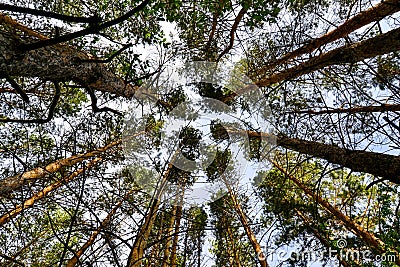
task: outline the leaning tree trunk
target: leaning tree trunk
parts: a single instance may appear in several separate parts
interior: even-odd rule
[[[161,178],[160,184],[152,201],[149,209],[143,223],[138,232],[130,253],[127,263],[127,267],[140,267],[143,259],[144,253],[147,243],[147,241],[150,236],[151,231],[156,218],[157,212],[161,203],[161,198],[163,195],[167,185],[168,181],[167,179],[172,168],[173,168],[173,164],[169,163],[168,167],[164,174]],[[177,154],[176,152],[172,160],[173,162]]]
[[[259,138],[281,147],[304,154],[310,155],[314,157],[324,159],[331,163],[340,165],[356,172],[363,172],[382,177],[385,179],[397,184],[400,184],[400,157],[392,155],[361,150],[352,150],[340,147],[336,145],[329,145],[324,143],[294,138],[290,138],[283,135],[277,135],[261,132],[239,130],[228,127],[217,126],[215,129],[211,129],[214,138],[219,139],[228,138],[228,134],[239,135],[246,135],[251,138]]]
[[[70,157],[62,159],[56,161],[51,163],[44,167],[38,167],[26,172],[19,174],[0,180],[0,197],[4,197],[20,188],[21,187],[29,183],[37,180],[46,178],[47,176],[52,174],[58,171],[64,167],[70,167],[89,158],[96,157],[105,153],[109,151],[113,148],[132,138],[134,138],[145,133],[146,132],[142,131],[134,134],[123,139],[120,139],[109,144],[105,146],[92,151],[80,154],[74,155]]]
[[[327,249],[332,248],[332,247],[328,241],[323,236],[313,225],[312,221],[304,214],[302,212],[295,208],[294,211],[295,211],[297,216],[303,220],[303,221],[312,232],[315,237],[320,241],[322,245],[324,245]],[[347,267],[351,267],[351,266],[345,259],[344,260],[338,252],[336,255],[336,256],[341,266]],[[357,263],[353,263],[357,266],[361,266]]]
[[[400,28],[398,28],[388,32],[366,40],[355,43],[351,45],[346,45],[332,50],[312,58],[298,65],[268,76],[238,90],[220,99],[218,99],[226,103],[232,100],[239,95],[251,90],[257,90],[261,87],[267,87],[280,82],[294,79],[303,75],[308,74],[328,66],[350,63],[355,63],[368,58],[372,58],[377,56],[386,54],[400,50]]]
[[[400,266],[400,254],[394,249],[387,249],[386,244],[372,233],[363,228],[362,226],[356,223],[346,215],[342,213],[339,209],[333,206],[317,194],[307,187],[300,181],[292,175],[288,173],[285,169],[276,162],[272,162],[274,166],[284,174],[288,178],[300,188],[306,195],[310,197],[314,200],[328,212],[341,222],[344,226],[355,234],[361,239],[372,249],[378,253],[382,254],[388,252],[394,253],[396,257],[395,263]]]
[[[268,267],[268,263],[267,262],[263,251],[255,235],[250,227],[246,216],[240,204],[237,199],[236,194],[234,193],[232,188],[228,181],[223,173],[222,172],[221,176],[228,190],[229,196],[230,196],[234,206],[234,208],[239,218],[247,236],[253,248],[253,249],[257,256],[261,267]]]
[[[12,210],[5,213],[0,217],[0,226],[1,226],[22,212],[32,207],[38,201],[46,197],[49,193],[54,191],[60,187],[68,183],[81,174],[85,171],[91,168],[101,161],[103,158],[96,158],[90,162],[83,168],[78,169],[68,176],[61,179],[46,187],[29,198],[25,200],[22,204],[18,205]]]
[[[308,43],[298,48],[293,51],[286,54],[282,57],[268,64],[263,68],[257,71],[261,73],[271,69],[292,59],[311,52],[327,44],[339,39],[347,36],[354,31],[372,22],[377,21],[400,10],[399,0],[388,0],[380,3],[364,11],[359,13],[353,17],[347,20],[342,24],[335,29],[324,35],[317,38],[313,39]]]

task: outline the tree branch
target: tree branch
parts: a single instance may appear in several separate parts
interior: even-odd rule
[[[86,23],[93,24],[97,24],[101,22],[101,19],[97,14],[90,17],[78,17],[61,14],[53,12],[29,8],[6,4],[0,4],[0,10],[4,10],[21,13],[53,18],[67,22]]]
[[[217,60],[217,62],[227,53],[232,49],[234,42],[235,34],[239,24],[245,14],[248,10],[247,8],[242,8],[239,12],[235,19],[234,23],[232,26],[230,33],[230,42],[228,46],[224,49],[218,57]]]
[[[10,84],[26,103],[30,103],[30,100],[26,93],[24,91],[15,80],[10,77],[7,72],[0,72],[0,76],[5,78],[8,83]]]
[[[49,108],[49,112],[47,118],[43,119],[29,119],[31,120],[11,119],[8,118],[4,119],[0,119],[0,122],[4,122],[9,123],[9,122],[16,123],[34,123],[43,124],[48,122],[53,118],[55,109],[57,104],[59,100],[61,95],[61,91],[60,86],[56,83],[54,83],[54,84],[56,91],[52,101]]]
[[[24,52],[41,48],[69,41],[79,37],[87,36],[85,35],[96,33],[109,27],[113,26],[122,22],[126,20],[144,8],[151,0],[144,0],[141,4],[131,10],[122,16],[110,21],[104,23],[99,25],[93,25],[85,29],[75,32],[57,37],[28,44],[23,44],[18,47],[19,50]]]

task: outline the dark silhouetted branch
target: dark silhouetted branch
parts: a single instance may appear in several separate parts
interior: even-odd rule
[[[0,75],[1,76],[5,78],[6,80],[15,90],[21,97],[24,101],[24,102],[28,103],[30,102],[29,98],[22,88],[21,88],[17,82],[13,79],[5,72],[1,72]]]
[[[54,83],[54,84],[56,91],[52,101],[49,108],[49,112],[47,118],[43,119],[30,119],[26,120],[16,119],[10,119],[8,118],[4,119],[0,119],[0,122],[4,122],[9,123],[9,122],[18,123],[36,123],[41,124],[49,122],[53,117],[56,106],[60,98],[61,94],[61,90],[58,84],[56,83]]]
[[[4,10],[21,13],[27,14],[31,14],[33,15],[46,17],[53,18],[67,22],[86,23],[93,24],[97,24],[101,22],[101,18],[97,15],[94,15],[90,17],[78,17],[60,14],[54,12],[35,9],[25,7],[21,7],[13,5],[5,4],[0,4],[0,10]]]
[[[232,49],[234,42],[235,34],[239,24],[248,9],[246,8],[242,8],[239,12],[235,19],[235,20],[230,32],[230,42],[228,46],[224,49],[218,57],[217,60],[218,61],[226,54]]]
[[[24,52],[41,48],[65,42],[72,40],[76,38],[85,36],[89,34],[93,34],[110,27],[120,23],[126,20],[144,8],[151,0],[144,0],[141,4],[131,10],[122,16],[110,21],[103,23],[99,25],[93,25],[85,29],[75,32],[57,37],[28,44],[23,44],[18,47],[20,51],[24,51]]]
[[[89,87],[87,87],[87,90],[91,99],[91,105],[93,112],[97,113],[100,112],[111,112],[120,116],[122,116],[124,115],[120,112],[116,110],[112,109],[108,107],[99,108],[97,105],[97,98],[93,90]]]

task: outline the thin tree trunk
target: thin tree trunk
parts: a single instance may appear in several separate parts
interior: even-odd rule
[[[127,267],[140,267],[143,259],[144,251],[146,247],[148,238],[149,238],[157,213],[159,206],[161,202],[161,198],[164,193],[167,182],[167,178],[173,166],[172,162],[173,162],[177,154],[176,152],[171,163],[169,163],[168,167],[160,181],[160,185],[157,190],[151,204],[150,208],[140,229],[137,235],[130,253],[127,263]]]
[[[272,162],[274,166],[282,172],[288,178],[298,186],[305,194],[313,199],[327,211],[331,214],[337,219],[342,222],[345,227],[350,230],[366,243],[369,247],[377,252],[382,254],[388,251],[394,253],[396,256],[396,264],[400,265],[400,259],[399,254],[396,250],[392,249],[386,249],[386,244],[372,233],[369,232],[360,225],[356,223],[352,220],[346,215],[342,213],[339,209],[333,206],[328,202],[308,188],[301,182],[292,175],[288,173],[285,169],[276,162]]]
[[[54,81],[73,81],[78,84],[85,87],[89,87],[93,90],[108,92],[119,96],[132,97],[138,88],[128,84],[121,78],[117,77],[112,71],[107,70],[103,64],[94,61],[94,57],[86,53],[66,45],[59,45],[47,46],[39,49],[26,52],[22,52],[17,49],[17,45],[28,42],[11,32],[0,32],[0,72],[6,73],[10,76],[33,77]],[[4,14],[0,14],[0,21],[6,24],[12,28],[17,28],[24,31],[27,37],[35,37],[45,41],[48,38],[20,24]]]
[[[330,109],[312,110],[296,110],[287,112],[287,113],[296,114],[308,114],[312,115],[329,114],[342,114],[347,113],[345,114],[364,113],[382,112],[393,111],[400,111],[400,105],[398,104],[383,104],[379,106],[362,106],[347,108],[334,108]]]
[[[161,267],[165,267],[170,266],[169,263],[172,241],[172,235],[176,218],[177,210],[178,206],[176,205],[174,205],[172,211],[171,216],[167,230],[166,234],[167,238],[166,239],[166,244],[164,250],[164,254],[162,263]],[[176,199],[177,201],[178,199],[178,195]]]
[[[71,174],[46,187],[26,200],[22,204],[18,205],[12,210],[4,214],[0,218],[0,226],[1,226],[19,214],[23,211],[32,207],[37,201],[42,199],[51,192],[55,191],[57,189],[63,185],[68,183],[85,171],[91,168],[103,159],[101,158],[96,158],[90,162],[83,168],[77,170]]]
[[[226,186],[227,186],[228,192],[230,196],[234,206],[234,208],[238,216],[249,240],[253,248],[253,249],[257,256],[261,267],[268,267],[268,264],[265,258],[260,256],[264,256],[264,253],[255,235],[249,226],[247,218],[240,204],[237,199],[237,198],[224,174],[220,175],[223,179]]]
[[[182,216],[183,209],[182,204],[183,206],[183,201],[184,187],[182,187],[182,193],[180,201],[178,204],[176,216],[174,233],[174,237],[172,245],[171,260],[171,267],[177,267],[177,253],[179,237],[179,232]]]
[[[316,49],[341,38],[345,37],[352,32],[374,21],[378,21],[387,16],[399,11],[400,9],[399,0],[390,0],[388,1],[384,1],[362,12],[347,20],[337,28],[322,36],[311,40],[308,44],[298,48],[295,50],[286,54],[282,57],[266,65],[266,67],[259,70],[260,73],[269,70],[290,60],[297,57],[305,54],[310,53]]]
[[[133,193],[138,190],[132,189],[125,195],[123,199],[119,201],[116,205],[101,223],[97,229],[92,233],[90,237],[85,243],[74,255],[68,262],[65,267],[74,267],[78,262],[80,258],[89,247],[93,244],[97,237],[100,232],[108,225],[111,220],[112,217],[116,212],[122,205],[125,200]]]

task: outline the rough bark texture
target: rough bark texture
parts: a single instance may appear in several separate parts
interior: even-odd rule
[[[292,138],[282,136],[278,136],[277,141],[277,145],[301,153],[311,155],[315,157],[324,159],[331,163],[338,164],[344,167],[346,167],[356,172],[363,172],[382,177],[396,184],[400,184],[400,157],[381,153],[371,152],[359,150],[352,150],[338,147],[334,145],[330,145],[318,142]]]
[[[18,49],[19,46],[33,39],[48,39],[27,28],[24,31],[25,35],[23,38],[12,31],[16,25],[21,25],[11,19],[2,15],[0,21],[9,25],[11,29],[7,31],[0,31],[0,72],[6,73],[10,76],[33,77],[39,78],[44,80],[59,81],[72,81],[82,86],[98,91],[108,92],[119,96],[130,97],[134,95],[137,88],[131,85],[125,83],[125,81],[110,71],[102,64],[93,61],[93,56],[66,45],[58,45],[48,46],[35,50],[23,52]]]
[[[400,157],[392,155],[381,153],[358,150],[352,150],[340,147],[336,145],[330,145],[323,143],[295,138],[291,138],[281,135],[276,136],[271,134],[261,132],[249,131],[243,131],[231,128],[224,127],[224,130],[218,130],[213,133],[217,138],[224,135],[224,131],[231,134],[243,135],[247,135],[250,137],[261,138],[264,140],[270,140],[271,144],[275,144],[281,147],[304,154],[307,154],[319,158],[324,159],[331,163],[340,165],[356,172],[363,172],[378,176],[397,184],[400,184]]]
[[[6,223],[11,219],[21,213],[21,212],[30,208],[39,200],[43,199],[47,195],[60,187],[65,184],[71,181],[85,171],[96,165],[96,164],[102,160],[102,158],[95,158],[83,168],[79,169],[68,176],[46,187],[42,190],[26,200],[22,204],[18,205],[12,210],[4,214],[0,218],[0,226]]]
[[[288,178],[298,186],[303,192],[314,200],[337,219],[349,230],[350,230],[360,238],[372,249],[378,253],[382,254],[386,252],[390,252],[396,254],[396,264],[400,265],[400,259],[399,254],[396,250],[392,249],[386,249],[386,244],[372,233],[363,228],[362,226],[356,223],[346,215],[342,213],[339,209],[333,206],[317,194],[316,194],[310,189],[292,175],[291,175],[281,166],[277,163],[273,161],[273,165],[283,173]]]
[[[323,69],[324,67],[349,63],[355,63],[360,61],[400,50],[400,28],[397,28],[386,33],[348,46],[343,46],[312,58],[302,64],[292,67],[280,72],[273,74],[254,83],[246,86],[218,100],[226,103],[230,102],[236,97],[252,90],[257,90],[261,87],[267,87],[277,83],[294,79],[303,75],[311,73],[317,70]]]
[[[270,76],[257,82],[256,85],[263,87],[269,86],[275,83],[296,78],[302,75],[310,73],[328,66],[349,63],[353,63],[361,61],[361,60],[397,51],[400,49],[400,28],[397,28],[386,33],[354,44],[353,45],[341,47],[315,57],[297,66],[288,69],[279,73]]]

